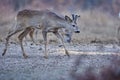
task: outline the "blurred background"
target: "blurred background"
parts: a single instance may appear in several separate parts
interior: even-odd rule
[[[81,33],[79,34],[74,34],[73,38],[73,42],[82,43],[92,43],[96,42],[109,43],[115,43],[119,41],[118,38],[120,37],[118,33],[118,28],[120,25],[120,18],[119,20],[120,14],[120,0],[0,0],[0,39],[1,41],[4,40],[4,39],[8,33],[8,31],[14,29],[15,25],[15,18],[18,12],[19,11],[23,9],[34,9],[38,10],[47,9],[54,11],[63,15],[67,15],[71,16],[72,13],[76,14],[81,15],[80,20],[79,18],[77,22],[79,27],[81,31]],[[51,35],[49,35],[52,36],[51,40],[54,36],[54,38],[56,41],[56,37],[55,36]],[[38,37],[41,39],[43,38]]]

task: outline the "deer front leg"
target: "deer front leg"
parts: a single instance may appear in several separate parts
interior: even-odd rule
[[[27,58],[28,57],[25,53],[22,42],[24,37],[31,31],[31,28],[29,27],[25,29],[18,37],[18,38],[20,42],[20,44],[24,58]]]
[[[64,48],[65,52],[68,57],[70,56],[69,53],[66,48],[62,37],[59,33],[58,31],[54,32],[55,35],[59,38],[60,38]]]
[[[46,58],[48,58],[47,49],[47,31],[42,31],[43,38],[44,38],[45,50],[45,54],[44,58],[48,59]]]

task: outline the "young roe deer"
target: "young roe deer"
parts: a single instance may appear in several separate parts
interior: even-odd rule
[[[40,29],[42,30],[42,34],[44,39],[45,49],[45,56],[43,57],[48,58],[47,51],[47,33],[49,32],[53,32],[57,37],[61,39],[63,46],[65,50],[66,55],[69,56],[69,54],[66,48],[62,37],[59,33],[58,30],[62,29],[63,28],[65,29],[67,33],[66,36],[70,39],[67,41],[70,41],[71,37],[73,32],[78,33],[80,32],[78,28],[78,26],[76,26],[76,24],[67,16],[66,15],[65,19],[59,16],[53,12],[52,12],[48,10],[44,10],[40,11],[36,10],[30,10],[24,9],[26,10],[19,11],[16,17],[17,19],[16,29],[10,33],[8,35],[6,39],[5,48],[3,54],[2,52],[2,56],[4,56],[7,50],[8,45],[10,37],[19,32],[24,31],[18,36],[20,43],[21,47],[24,58],[27,58],[28,57],[25,52],[23,46],[22,41],[25,36],[30,32],[33,30],[31,29]]]

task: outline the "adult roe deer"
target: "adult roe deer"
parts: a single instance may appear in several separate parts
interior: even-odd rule
[[[47,34],[48,32],[52,32],[59,38],[60,38],[63,44],[63,46],[65,50],[66,55],[70,56],[69,55],[69,54],[64,44],[63,39],[59,33],[58,30],[64,28],[66,30],[67,34],[66,34],[69,39],[71,39],[71,36],[74,30],[75,33],[79,33],[80,32],[78,28],[79,27],[75,25],[77,24],[74,24],[70,18],[66,16],[65,19],[59,16],[53,12],[52,12],[48,10],[44,10],[40,11],[36,10],[30,10],[24,9],[26,10],[19,11],[16,17],[17,19],[16,29],[10,33],[8,35],[6,39],[5,48],[3,54],[2,52],[2,56],[4,56],[7,50],[8,45],[10,37],[17,33],[21,31],[24,31],[18,36],[20,43],[21,47],[24,58],[27,58],[28,57],[25,52],[23,46],[22,41],[25,36],[32,30],[30,29],[40,29],[42,30],[42,34],[44,39],[45,49],[45,58],[48,58],[47,51]]]

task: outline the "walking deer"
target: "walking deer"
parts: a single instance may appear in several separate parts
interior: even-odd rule
[[[67,16],[66,15],[65,19],[59,16],[53,12],[52,12],[48,10],[44,10],[40,11],[36,10],[32,10],[24,9],[26,10],[19,11],[16,17],[17,19],[16,29],[10,33],[8,35],[6,39],[5,48],[3,54],[2,52],[2,56],[4,56],[7,50],[8,45],[10,37],[14,35],[19,32],[23,31],[18,37],[18,38],[20,42],[21,47],[24,58],[27,58],[28,57],[25,52],[23,46],[22,41],[25,36],[29,33],[33,31],[32,30],[36,29],[40,29],[42,30],[42,34],[44,39],[45,49],[45,56],[43,57],[48,58],[47,49],[47,33],[50,32],[54,33],[59,39],[61,39],[65,52],[67,56],[70,56],[66,48],[62,37],[58,31],[59,30],[64,28],[66,32],[66,38],[67,36],[69,40],[67,41],[70,41],[71,37],[73,32],[78,33],[80,32],[78,28],[78,26],[76,26],[76,24]]]

